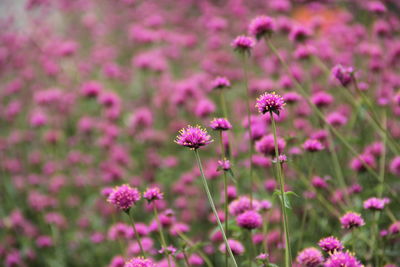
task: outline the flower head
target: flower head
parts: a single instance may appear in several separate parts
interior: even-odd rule
[[[107,201],[111,203],[119,209],[123,210],[124,211],[128,211],[134,204],[140,200],[141,196],[139,191],[135,188],[130,187],[130,186],[126,184],[124,185],[118,186],[112,191],[108,197]]]
[[[228,239],[228,243],[230,248],[231,248],[233,254],[236,255],[242,255],[244,252],[244,247],[239,241],[232,239]],[[226,247],[225,243],[222,243],[219,248],[220,252],[222,253],[226,253]]]
[[[363,266],[351,253],[347,252],[335,252],[328,258],[324,264],[324,267],[340,267],[344,266],[349,267],[363,267]]]
[[[258,40],[260,40],[263,36],[267,35],[267,36],[274,32],[276,27],[275,22],[271,17],[265,16],[260,16],[255,18],[254,18],[249,25],[249,33],[254,36]]]
[[[134,257],[136,258],[132,258],[130,261],[126,262],[124,267],[156,267],[152,260],[143,258],[141,257]]]
[[[278,116],[280,112],[285,104],[284,99],[279,95],[275,94],[275,92],[271,93],[266,93],[260,96],[257,100],[256,106],[261,114],[264,114],[268,112],[275,112]]]
[[[184,128],[180,130],[179,134],[175,140],[175,143],[182,146],[188,147],[193,150],[197,149],[203,146],[205,146],[209,144],[213,141],[210,136],[204,128],[203,130],[200,126],[196,126],[194,127],[189,125],[187,128]]]
[[[250,210],[240,214],[237,218],[237,223],[240,227],[245,228],[250,230],[253,229],[259,228],[262,224],[262,219],[261,215],[257,212],[252,210]]]
[[[309,139],[304,142],[303,147],[306,151],[311,152],[316,152],[324,149],[324,146],[318,140],[314,139]]]
[[[364,201],[363,204],[364,209],[375,210],[382,210],[387,203],[387,199],[384,199],[373,197]]]
[[[210,123],[210,127],[214,130],[224,131],[228,130],[232,128],[232,126],[228,120],[224,118],[214,118]]]
[[[231,169],[231,164],[229,160],[225,159],[223,160],[218,160],[218,169],[225,171],[227,171]]]
[[[230,81],[225,77],[216,77],[212,82],[212,88],[215,89],[220,89],[229,88],[231,85]]]
[[[151,187],[153,188],[148,188],[143,194],[143,198],[147,199],[150,203],[151,202],[155,200],[159,200],[163,199],[163,194],[158,187]]]
[[[340,240],[339,241],[336,237],[330,236],[331,237],[327,237],[320,240],[318,244],[321,248],[323,250],[326,252],[332,253],[336,251],[340,251],[344,249],[343,245]]]
[[[317,249],[312,247],[304,249],[300,252],[299,253],[296,259],[299,264],[309,267],[314,267],[318,266],[322,263],[324,259],[321,252]]]
[[[352,79],[352,76],[354,72],[354,68],[352,67],[343,67],[341,64],[337,65],[332,69],[332,74],[342,85],[346,87],[347,86],[351,83]]]
[[[242,53],[250,53],[252,48],[253,48],[255,43],[253,39],[251,37],[245,36],[242,35],[237,37],[232,41],[231,45],[234,49],[236,51]]]
[[[352,212],[348,212],[340,218],[340,222],[341,222],[343,228],[348,229],[359,227],[364,225],[365,223],[363,219],[360,214]]]

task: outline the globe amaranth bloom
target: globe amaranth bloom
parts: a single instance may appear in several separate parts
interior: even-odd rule
[[[193,150],[197,149],[203,146],[205,146],[209,144],[213,141],[207,131],[199,126],[195,126],[195,127],[189,125],[187,128],[184,128],[180,130],[179,134],[175,140],[175,143],[182,146],[188,147]]]
[[[156,267],[156,266],[151,259],[146,259],[142,257],[137,257],[133,258],[127,262],[126,262],[124,267]]]
[[[236,37],[232,42],[231,45],[234,49],[236,51],[242,53],[250,53],[252,48],[253,48],[255,43],[253,39],[253,38],[246,36],[242,36],[244,35]]]
[[[354,72],[354,68],[352,67],[343,67],[341,64],[337,65],[332,69],[332,74],[344,87],[348,86],[351,82],[352,80],[352,76]]]
[[[257,152],[263,153],[265,155],[269,155],[274,156],[275,154],[274,136],[272,134],[264,136],[260,139],[260,140],[256,142],[255,147]],[[285,149],[286,143],[284,139],[280,137],[277,137],[278,149],[279,154],[282,154],[283,150]]]
[[[306,151],[311,152],[315,152],[320,151],[324,149],[324,147],[321,142],[315,139],[309,139],[304,142],[303,147]]]
[[[260,16],[255,18],[250,22],[249,27],[249,34],[254,36],[259,41],[262,37],[271,35],[275,30],[276,28],[275,22],[271,17],[265,16]]]
[[[283,97],[282,97],[274,92],[270,93],[266,93],[262,95],[257,98],[256,106],[260,113],[264,114],[268,112],[275,112],[278,116],[280,112],[285,104]]]
[[[296,261],[303,266],[303,265],[309,267],[315,267],[321,265],[324,260],[322,253],[317,249],[312,247],[308,248],[307,248],[299,252],[298,257],[297,255]]]
[[[139,190],[135,188],[130,187],[130,186],[126,184],[124,185],[118,186],[112,191],[108,197],[107,201],[111,203],[119,209],[120,209],[126,212],[127,211],[137,202],[140,200],[141,196]]]
[[[228,239],[228,243],[231,249],[233,254],[236,255],[241,255],[243,254],[245,250],[243,245],[239,241],[232,239]],[[226,247],[225,243],[222,243],[219,247],[220,252],[222,253],[226,253]]]
[[[159,200],[163,199],[163,194],[158,187],[151,187],[153,188],[148,188],[143,194],[143,198],[151,202],[155,200]]]
[[[351,267],[363,267],[363,265],[357,259],[356,257],[349,252],[336,252],[332,254],[331,254],[324,264],[324,267],[344,267],[342,266]]]
[[[212,89],[222,89],[231,87],[231,84],[229,80],[225,77],[219,77],[221,76],[217,77],[212,81]]]
[[[377,210],[383,210],[383,209],[388,202],[388,199],[384,199],[373,197],[364,201],[363,204],[364,209],[379,211]]]
[[[340,218],[340,221],[343,228],[348,229],[359,227],[364,225],[365,223],[363,219],[360,214],[353,212],[348,212]]]
[[[214,130],[225,131],[231,129],[232,127],[231,123],[226,119],[224,118],[214,118],[210,123],[210,127]]]
[[[318,244],[324,252],[332,253],[336,251],[342,251],[344,247],[341,241],[335,237],[331,236],[329,237],[327,237],[320,240]]]
[[[223,160],[218,160],[218,169],[225,171],[227,171],[231,169],[231,164],[229,160],[225,159]]]
[[[237,223],[240,227],[251,230],[254,229],[259,228],[262,224],[262,219],[261,215],[257,212],[252,210],[249,210],[237,216]]]

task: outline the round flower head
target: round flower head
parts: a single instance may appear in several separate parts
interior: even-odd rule
[[[249,26],[249,33],[254,36],[258,40],[260,40],[264,35],[268,36],[272,34],[275,30],[276,24],[275,26],[275,22],[271,17],[265,16],[260,16],[255,18],[251,21],[251,22]]]
[[[250,210],[240,214],[237,218],[237,223],[240,227],[245,228],[250,230],[258,228],[262,225],[262,219],[261,215],[258,212]]]
[[[231,85],[230,81],[225,77],[218,77],[214,79],[212,83],[212,88],[215,89],[220,89],[229,88]]]
[[[156,267],[152,260],[143,258],[141,257],[134,257],[136,258],[132,258],[130,261],[126,262],[124,267]]]
[[[236,255],[242,255],[244,252],[244,247],[239,241],[232,239],[228,239],[228,243],[231,249],[233,254]],[[225,243],[222,243],[219,248],[220,252],[222,253],[226,253],[226,247]]]
[[[227,171],[231,169],[231,164],[229,160],[225,159],[223,160],[218,160],[218,167],[220,170]]]
[[[143,194],[143,198],[144,198],[150,202],[154,201],[155,200],[159,200],[163,199],[163,194],[158,187],[154,187],[152,188],[148,188]]]
[[[317,249],[312,247],[304,249],[300,252],[299,253],[296,259],[297,262],[302,265],[309,267],[314,267],[318,266],[322,263],[324,259],[321,252]]]
[[[210,123],[210,127],[214,130],[224,131],[228,130],[232,128],[232,126],[228,120],[224,118],[214,118]]]
[[[379,211],[377,210],[383,210],[383,209],[386,203],[387,205],[387,201],[386,199],[382,199],[374,197],[373,197],[364,201],[363,204],[364,209]]]
[[[347,252],[335,252],[328,258],[324,264],[324,267],[344,267],[342,266],[349,267],[363,267],[363,266],[351,253]]]
[[[280,112],[285,104],[285,103],[283,99],[280,95],[275,94],[275,92],[271,93],[266,93],[260,96],[257,100],[256,106],[261,114],[264,114],[268,112],[275,112],[278,116]]]
[[[353,67],[348,67],[346,68],[339,64],[340,65],[336,65],[332,70],[332,74],[342,85],[346,87],[347,86],[351,83],[352,79],[352,75],[354,72],[354,71]]]
[[[135,188],[130,187],[129,185],[125,184],[126,185],[117,186],[110,194],[107,200],[107,201],[111,203],[119,209],[120,209],[126,212],[127,211],[137,202],[140,200],[141,196],[139,191]]]
[[[175,141],[176,144],[183,146],[188,147],[193,150],[209,144],[213,141],[210,136],[204,128],[203,130],[200,126],[196,126],[194,127],[190,125],[186,128],[181,129]]]
[[[340,218],[340,222],[341,222],[343,228],[348,229],[363,226],[365,223],[361,215],[353,212],[348,212]]]
[[[253,48],[255,43],[253,39],[251,37],[245,36],[238,36],[232,41],[231,45],[234,49],[236,51],[242,53],[250,53],[252,48]]]
[[[330,236],[331,237],[327,237],[320,240],[318,244],[321,248],[321,249],[325,251],[325,252],[332,253],[336,251],[340,251],[344,249],[343,245],[340,240],[339,241],[336,237]]]
[[[324,146],[317,140],[313,139],[309,139],[304,142],[303,147],[306,151],[311,152],[315,152],[320,151],[324,149]]]

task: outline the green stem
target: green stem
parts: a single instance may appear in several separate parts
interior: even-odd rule
[[[209,189],[207,183],[203,170],[199,154],[197,149],[194,150],[194,151],[198,166],[200,171],[203,184],[205,190],[208,198],[209,203],[216,218],[218,225],[223,237],[226,246],[228,250],[228,252],[233,262],[235,267],[238,267],[232,251],[227,240],[224,229],[219,218],[218,213],[217,211]]]
[[[171,267],[171,265],[169,253],[167,250],[167,246],[165,238],[163,231],[161,222],[160,221],[157,209],[155,204],[153,202],[154,208],[154,213],[158,227],[161,240],[162,245],[163,247],[165,255],[166,253],[168,264],[168,266]]]
[[[278,146],[276,129],[275,120],[272,111],[270,111],[270,115],[271,119],[274,138],[275,152],[277,168],[276,167],[278,181],[280,185],[280,190],[281,198],[280,198],[282,214],[283,218],[283,224],[285,239],[285,266],[287,267],[291,267],[291,252],[289,232],[288,225],[288,219],[285,204],[285,200],[284,183],[284,179],[282,173],[282,166],[279,161],[279,153]]]
[[[142,245],[140,236],[136,228],[134,219],[133,217],[130,213],[130,211],[125,212],[127,213],[131,220],[131,223],[134,230],[135,234],[140,250],[143,257],[146,257],[146,254],[145,253]]]
[[[223,171],[224,179],[224,198],[225,198],[224,202],[225,221],[225,231],[228,239],[229,236],[228,221],[228,215],[229,217],[228,210],[228,186],[227,175],[225,170],[221,170]],[[220,135],[221,153],[221,160],[224,161],[225,159],[225,153],[224,148],[222,135],[222,131],[219,131]],[[225,266],[228,267],[228,251],[226,251],[225,256]]]
[[[228,115],[226,103],[225,99],[224,90],[225,89],[221,89],[220,92],[220,100],[222,111],[224,118],[228,119]]]
[[[247,115],[249,134],[249,150],[250,170],[250,174],[249,172],[250,178],[250,204],[252,208],[253,200],[253,184],[254,186],[253,177],[253,164],[252,157],[253,159],[254,150],[252,136],[251,118],[250,99],[250,94],[248,84],[248,78],[247,65],[246,54],[243,54],[243,62],[244,80],[246,92],[246,101]]]
[[[208,267],[213,267],[213,266],[210,260],[192,241],[183,233],[179,231],[178,230],[178,234],[181,239],[185,242],[192,247],[196,247],[195,248],[199,255],[203,258],[205,262]]]

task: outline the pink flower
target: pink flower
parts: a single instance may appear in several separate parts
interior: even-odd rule
[[[181,129],[175,141],[176,144],[183,146],[188,147],[193,150],[205,146],[209,144],[213,141],[210,136],[204,128],[203,130],[200,126],[196,126],[194,127],[190,125],[186,128]]]
[[[107,200],[119,209],[123,210],[124,211],[128,211],[134,204],[140,200],[141,196],[139,191],[135,188],[130,187],[129,185],[125,184],[114,188],[113,192],[111,192]]]

